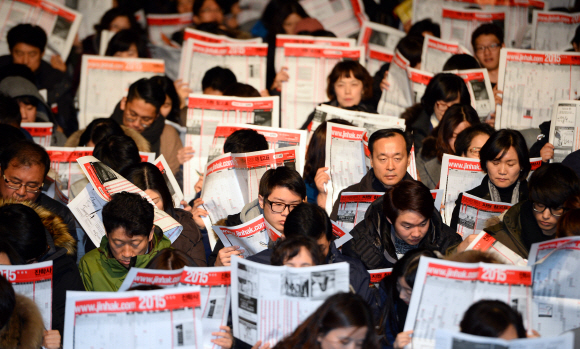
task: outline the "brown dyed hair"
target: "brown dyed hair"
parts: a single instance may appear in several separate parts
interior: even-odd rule
[[[413,180],[403,180],[396,184],[385,192],[383,204],[383,211],[386,217],[394,224],[399,215],[403,211],[413,211],[421,215],[426,219],[430,219],[433,213],[434,207],[434,201],[429,189],[421,182]]]
[[[476,250],[471,250],[457,253],[445,258],[447,260],[456,262],[467,263],[477,263],[482,262],[484,263],[503,264],[499,259],[490,253]]]
[[[341,78],[344,77],[348,78],[351,77],[361,81],[363,85],[363,93],[361,101],[371,99],[373,96],[373,80],[368,71],[357,61],[348,60],[337,63],[327,78],[327,95],[330,100],[336,100],[336,94],[334,88],[335,83]]]
[[[157,253],[157,254],[149,263],[146,268],[148,269],[165,270],[173,270],[180,269],[186,266],[191,267],[197,267],[197,265],[192,258],[185,253],[180,250],[175,249],[171,248],[165,248]]]

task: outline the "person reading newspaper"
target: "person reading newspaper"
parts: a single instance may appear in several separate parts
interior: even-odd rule
[[[461,332],[474,335],[499,338],[509,340],[527,337],[526,330],[523,323],[522,315],[504,302],[496,300],[482,300],[473,304],[466,310],[460,323]]]
[[[99,49],[101,40],[101,36],[104,30],[114,33],[116,33],[121,30],[128,29],[136,30],[138,27],[134,14],[124,7],[113,7],[105,12],[102,16],[99,23],[94,26],[96,33],[83,38],[81,43],[82,49],[82,53],[94,55],[99,54]]]
[[[372,102],[373,90],[372,86],[373,82],[372,78],[366,69],[358,61],[346,60],[336,64],[329,75],[326,91],[328,97],[331,101],[323,103],[331,106],[356,110],[372,113],[376,113],[376,107]],[[313,111],[308,117],[300,129],[307,129],[314,118],[315,112]]]
[[[114,34],[108,43],[105,53],[105,56],[128,58],[148,58],[147,49],[144,42],[142,40],[139,32],[129,29],[125,29]]]
[[[65,73],[54,68],[48,63],[42,59],[44,54],[47,43],[47,36],[45,32],[41,27],[28,24],[20,24],[13,27],[8,33],[7,38],[10,51],[10,55],[0,57],[0,68],[4,68],[11,63],[26,65],[34,74],[36,86],[39,90],[45,89],[47,93],[47,104],[55,111],[56,117],[56,123],[67,136],[71,134],[78,129],[78,122],[73,100],[73,94],[71,88],[71,81]]]
[[[443,116],[439,125],[433,129],[432,135],[423,140],[423,144],[416,158],[416,165],[420,180],[424,184],[430,189],[435,189],[439,187],[440,176],[441,172],[441,162],[444,153],[455,154],[455,142],[459,133],[471,126],[481,124],[477,112],[470,105],[456,104],[447,109]]]
[[[3,244],[7,252],[7,260],[0,259],[0,264],[15,265],[21,265],[52,261],[52,282],[51,293],[52,299],[50,317],[52,328],[46,328],[48,335],[59,335],[59,342],[64,329],[65,303],[67,291],[84,291],[84,286],[72,255],[74,254],[75,242],[60,218],[51,212],[39,206],[31,208],[32,204],[28,203],[21,204],[4,201],[0,208],[0,218],[3,222],[0,228],[0,244]],[[28,287],[33,287],[33,283]]]
[[[467,193],[476,197],[495,202],[504,202],[514,204],[527,199],[529,195],[527,183],[526,179],[531,169],[528,150],[524,139],[520,132],[513,130],[504,129],[497,132],[492,135],[480,150],[480,158],[481,168],[486,174],[480,185],[466,192]],[[459,218],[459,212],[461,205],[462,193],[460,193],[454,207],[450,224],[451,228],[456,231]]]
[[[316,240],[313,239],[307,236],[298,235],[284,239],[275,245],[271,255],[270,264],[274,266],[279,266],[284,265],[296,268],[309,267],[323,264],[324,258],[321,249]]]
[[[234,74],[230,69],[224,68],[219,66],[215,66],[205,72],[202,81],[202,88],[203,94],[216,95],[223,95],[226,88],[233,84],[237,82],[236,76]]]
[[[454,146],[455,146],[455,155],[468,158],[479,159],[479,154],[483,146],[495,131],[490,125],[484,123],[480,123],[465,129],[457,135]]]
[[[565,212],[564,205],[569,198],[580,195],[580,181],[575,173],[565,165],[557,164],[545,164],[532,173],[529,183],[529,199],[520,202],[506,211],[502,220],[498,222],[499,218],[488,221],[489,227],[483,230],[488,234],[514,252],[527,259],[532,244],[549,240],[555,238],[558,222]],[[459,245],[457,250],[461,251],[468,243],[464,242]],[[467,237],[466,241],[473,241],[476,237],[471,238]]]
[[[70,210],[64,205],[41,192],[43,186],[44,180],[50,169],[50,159],[45,149],[38,145],[28,141],[20,141],[10,144],[0,155],[0,168],[4,180],[0,180],[0,195],[5,200],[13,199],[18,202],[29,201],[39,205],[59,216],[67,226],[68,231],[75,241],[75,246],[79,235],[84,235],[81,228],[78,228],[81,234],[77,234],[77,224]]]
[[[153,222],[154,218],[153,206],[144,198],[137,194],[122,192],[112,196],[111,201],[105,205],[102,211],[102,218],[106,233],[102,238],[100,247],[89,252],[81,260],[79,266],[83,283],[87,291],[118,291],[130,267],[145,267],[154,256],[161,250],[170,246],[170,240],[155,229]]]
[[[240,213],[228,216],[223,224],[218,225],[234,226],[248,222],[260,215],[264,215],[266,222],[283,235],[284,233],[284,224],[289,213],[298,205],[306,200],[306,188],[303,180],[298,172],[288,167],[283,166],[275,169],[271,169],[265,172],[260,181],[259,187],[258,198],[243,207]],[[220,240],[215,246],[209,261],[210,266],[214,260],[215,266],[225,266],[230,265],[232,255],[238,256],[243,253],[238,246],[224,247]],[[257,254],[249,259],[255,261],[265,260],[269,263],[270,251],[266,250],[261,254]],[[270,249],[274,241],[268,243]]]
[[[439,73],[432,78],[426,88],[420,103],[408,108],[400,116],[406,120],[406,130],[413,133],[413,139],[416,153],[421,147],[423,139],[429,135],[434,128],[438,126],[445,112],[451,106],[459,103],[467,105],[471,105],[471,100],[469,91],[463,79],[454,74],[446,73]]]
[[[150,143],[151,151],[159,155],[163,155],[168,163],[173,173],[179,172],[180,163],[178,154],[183,151],[183,146],[176,129],[172,126],[165,124],[165,118],[160,115],[160,109],[166,101],[166,95],[161,86],[150,79],[143,78],[130,85],[127,97],[122,98],[115,108],[111,118],[119,124],[132,129],[138,132]]]
[[[449,58],[445,63],[443,67],[443,71],[456,70],[466,70],[477,69],[481,68],[480,64],[474,57],[468,54],[455,54]]]
[[[384,192],[389,188],[402,180],[413,180],[411,176],[406,172],[410,162],[410,153],[412,145],[408,135],[400,129],[391,128],[393,129],[384,129],[374,132],[369,139],[368,148],[370,153],[372,170],[368,171],[359,183],[349,186],[341,192]],[[340,203],[340,193],[330,214],[330,219],[336,221],[338,216],[338,211]],[[326,202],[326,193],[319,192],[319,196],[323,195]]]
[[[352,347],[370,349],[379,349],[377,334],[373,331],[374,323],[371,310],[360,296],[349,293],[339,293],[330,297],[292,333],[278,343],[275,347],[283,349],[300,348],[337,348],[344,349]]]
[[[427,247],[445,254],[448,248],[457,244],[461,241],[461,237],[443,223],[440,213],[434,206],[433,196],[425,185],[417,181],[411,180],[403,180],[389,188],[383,196],[373,202],[366,211],[364,220],[355,226],[351,233],[353,239],[347,242],[343,247],[344,254],[361,260],[367,269],[391,268],[407,251],[421,247]]]

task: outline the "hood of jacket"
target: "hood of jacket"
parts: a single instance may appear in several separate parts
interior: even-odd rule
[[[46,230],[50,235],[56,249],[63,248],[66,250],[66,254],[75,257],[77,243],[73,236],[69,232],[68,225],[57,215],[42,206],[27,201],[19,202],[12,199],[4,199],[0,198],[0,207],[12,204],[22,204],[32,208],[39,216]],[[51,243],[49,240],[49,246]]]
[[[44,327],[43,320],[39,310],[35,303],[30,299],[22,295],[16,294],[16,301],[14,310],[8,322],[4,327],[0,329],[0,348],[37,349],[41,347],[43,339]]]
[[[148,141],[138,132],[134,130],[123,125],[120,125],[126,135],[132,138],[135,142],[140,152],[150,152],[150,146]],[[71,136],[69,136],[64,145],[66,147],[78,147],[80,142],[81,135],[85,132],[86,128],[84,129],[75,131]]]
[[[243,207],[242,211],[240,213],[240,219],[242,223],[245,223],[263,214],[263,210],[260,207],[259,203],[259,199],[255,199]]]

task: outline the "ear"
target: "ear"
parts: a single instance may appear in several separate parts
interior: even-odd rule
[[[501,46],[501,48],[505,48],[505,43],[502,43]]]
[[[150,242],[152,241],[154,234],[155,226],[153,226],[150,233],[148,240]]]
[[[127,97],[123,97],[120,103],[120,109],[124,111],[126,107]]]
[[[411,159],[411,153],[410,151],[407,155],[408,160],[407,161],[407,169],[410,165]],[[413,151],[412,149],[411,151]]]
[[[259,195],[258,197],[259,201],[259,205],[262,210],[264,209],[264,200],[263,196]]]
[[[195,25],[199,25],[200,23],[199,17],[195,15],[193,17],[193,21]]]
[[[579,46],[577,43],[573,42],[572,44],[575,52],[578,52]]]

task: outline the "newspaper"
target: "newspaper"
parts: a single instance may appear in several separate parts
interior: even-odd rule
[[[418,180],[417,170],[416,163],[416,159],[414,147],[414,143],[413,142],[409,156],[410,157],[409,166],[407,167],[407,171],[411,177],[415,180]],[[369,160],[367,164],[367,167],[372,167],[370,163],[370,152],[369,150],[368,155]],[[367,142],[367,146],[368,148],[368,144]]]
[[[33,300],[38,308],[42,317],[45,329],[52,329],[53,274],[53,260],[44,262],[22,265],[0,265],[0,275],[4,276],[12,285],[16,293],[27,297]]]
[[[174,207],[177,208],[181,207],[181,202],[184,197],[180,187],[175,177],[167,163],[163,155],[160,155],[153,163],[161,172],[163,176],[168,188],[174,203]]]
[[[60,190],[68,197],[71,185],[80,180],[85,178],[85,175],[80,166],[76,160],[81,157],[93,154],[93,147],[78,147],[74,148],[68,147],[46,147],[46,150],[50,158],[50,168],[56,172],[56,182]]]
[[[91,239],[95,246],[99,246],[105,231],[102,220],[102,209],[105,204],[111,200],[111,196],[120,192],[136,193],[145,198],[154,206],[154,224],[158,226],[163,232],[166,237],[173,243],[181,233],[183,227],[174,219],[163,211],[158,209],[147,195],[143,191],[92,156],[87,156],[77,159],[77,161],[90,183],[87,186],[73,201],[67,205],[84,230]]]
[[[490,349],[502,348],[503,349],[526,349],[549,348],[574,349],[574,334],[568,333],[556,337],[540,338],[530,338],[507,340],[491,337],[478,336],[442,329],[436,330],[435,349],[448,349],[467,348]]]
[[[261,126],[246,124],[227,123],[225,124],[219,124],[216,128],[210,151],[208,157],[208,162],[213,160],[214,158],[223,154],[223,147],[227,138],[236,131],[243,129],[252,129],[264,136],[269,145],[270,149],[285,148],[285,147],[298,146],[300,150],[300,159],[304,159],[306,153],[307,135],[307,131],[303,130],[298,130],[284,129],[265,126]]]
[[[442,201],[444,194],[443,196],[444,191],[441,189],[435,189],[430,191],[434,201],[434,206],[439,212],[441,209],[441,205]]]
[[[220,348],[210,340],[217,338],[210,334],[216,332],[223,332],[219,326],[226,326],[229,314],[231,293],[230,288],[231,282],[230,267],[213,267],[209,268],[201,267],[185,267],[181,269],[171,270],[157,270],[137,268],[131,268],[126,277],[118,292],[123,292],[130,288],[141,285],[156,285],[165,288],[179,287],[178,288],[196,285],[200,287],[201,315],[203,330],[203,348],[209,349]]]
[[[336,64],[343,60],[357,60],[364,65],[364,47],[347,47],[306,44],[284,44],[283,64],[287,69],[289,80],[282,83],[281,107],[283,118],[280,125],[285,128],[296,129],[300,128],[315,107],[328,99],[326,94],[327,78]]]
[[[216,96],[197,94],[190,94],[188,100],[188,108],[186,125],[187,129],[185,146],[189,146],[196,150],[193,158],[184,164],[184,194],[186,202],[193,199],[196,194],[194,187],[198,180],[199,174],[205,170],[216,129],[220,123],[248,123],[263,126],[279,127],[279,97],[273,97],[248,98],[225,96]]]
[[[7,39],[7,33],[13,27],[19,24],[26,23],[39,26],[47,33],[47,43],[43,59],[49,62],[53,55],[60,55],[63,61],[67,60],[80,25],[83,15],[74,10],[56,2],[45,0],[15,0],[11,1],[0,1],[0,55],[4,55],[9,54]]]
[[[353,184],[358,183],[367,172],[367,168],[365,162],[365,147],[362,140],[366,138],[366,130],[362,128],[348,126],[339,124],[327,123],[325,167],[329,168],[328,172],[330,179],[327,184],[327,194],[326,208],[327,212],[332,212],[333,203],[339,198],[340,192],[344,189]]]
[[[374,77],[377,72],[381,69],[384,64],[391,62],[394,56],[394,50],[392,51],[387,48],[372,44],[368,44],[366,68],[370,75]]]
[[[576,236],[556,239],[540,243],[533,244],[530,251],[528,265],[533,266],[533,293],[532,316],[532,328],[536,329],[542,336],[549,336],[580,327],[580,315],[578,311],[580,296],[578,289],[578,274],[577,270],[580,259],[580,237]]]
[[[351,38],[320,37],[304,35],[299,35],[277,34],[276,37],[275,64],[276,73],[280,71],[284,65],[284,45],[289,44],[306,44],[341,47],[352,47],[356,46],[356,40]]]
[[[108,45],[113,36],[117,33],[106,29],[103,29],[100,34],[99,50],[98,54],[101,56],[105,56]]]
[[[452,56],[456,54],[471,54],[468,50],[460,45],[458,41],[443,40],[427,34],[424,41],[421,62],[421,69],[435,74],[441,72],[447,60]]]
[[[412,106],[414,101],[410,83],[407,73],[407,68],[410,67],[410,62],[397,50],[395,50],[395,54],[389,67],[387,79],[389,86],[389,90],[383,90],[378,106],[378,114],[393,115],[399,116],[406,108]]]
[[[338,37],[350,37],[359,32],[361,21],[368,20],[365,11],[362,0],[335,0],[331,1],[311,0],[302,0],[300,3],[308,15],[319,20],[325,29],[333,33]]]
[[[312,132],[318,128],[322,123],[328,120],[338,118],[352,123],[354,126],[364,128],[366,129],[369,137],[376,131],[380,129],[395,128],[405,131],[405,120],[397,117],[378,114],[369,113],[358,111],[349,110],[328,105],[323,104],[315,108],[315,113],[312,121],[308,128],[308,130]]]
[[[413,330],[412,347],[417,348],[435,348],[435,333],[437,329],[442,329],[458,331],[460,322],[466,310],[474,303],[483,299],[493,299],[503,301],[521,313],[525,324],[530,324],[530,312],[532,276],[531,268],[526,266],[514,266],[499,264],[473,263],[460,263],[425,257],[421,257],[417,271],[415,283],[404,328],[404,331]],[[445,293],[445,297],[440,296]]]
[[[170,43],[172,34],[182,30],[193,23],[193,13],[172,14],[150,14],[146,15],[147,28],[149,41],[154,45],[162,45]]]
[[[244,250],[243,258],[249,257],[267,249],[269,240],[267,224],[268,225],[262,214],[261,215],[245,223],[235,226],[230,227],[222,226],[212,226],[213,231],[217,234],[225,247],[234,246],[240,246],[240,248]]]
[[[465,240],[470,235],[474,234],[476,235],[483,231],[486,226],[487,221],[493,217],[497,217],[514,205],[508,203],[488,201],[464,192],[462,196],[461,205],[459,212],[459,218],[456,232]]]
[[[201,319],[202,315],[200,290],[199,286],[192,286],[188,288],[181,288],[143,291],[115,292],[88,292],[68,291],[66,299],[65,324],[63,339],[63,347],[68,349],[81,348],[147,348],[153,346],[157,348],[202,348],[204,332]]]
[[[451,71],[455,74],[462,78],[466,84],[470,94],[472,105],[477,112],[481,122],[483,123],[491,113],[495,111],[495,99],[489,76],[487,69],[481,68],[482,69],[459,70]]]
[[[50,146],[54,127],[54,124],[50,122],[32,122],[30,123],[21,123],[20,127],[30,133],[35,143],[40,145],[45,148]]]
[[[412,16],[412,20],[413,24],[426,19],[430,19],[434,22],[440,24],[442,21],[442,11],[443,5],[447,3],[446,1],[442,0],[413,0]]]
[[[551,162],[561,162],[572,152],[580,149],[580,102],[573,100],[560,100],[556,102],[552,112],[549,141],[554,147],[554,158]]]
[[[339,199],[339,204],[337,216],[337,225],[345,231],[349,232],[360,222],[364,220],[365,214],[368,208],[371,204],[373,202],[384,195],[384,193],[370,192],[343,192]]]
[[[383,269],[379,269],[369,270],[368,271],[370,275],[370,286],[374,286],[378,288],[381,281],[391,274],[393,269],[394,268],[387,268]]]
[[[77,2],[77,11],[81,13],[83,17],[79,27],[78,36],[80,40],[82,40],[94,33],[94,25],[100,23],[101,19],[105,12],[113,7],[113,0],[85,0]]]
[[[392,27],[368,21],[364,21],[358,36],[357,45],[364,46],[367,54],[367,60],[370,55],[370,47],[377,48],[384,48],[393,56],[396,47],[399,41],[406,35],[405,32],[398,30]],[[369,70],[370,75],[374,77],[374,71],[372,74]]]
[[[444,6],[442,10],[441,33],[441,38],[445,40],[452,40],[457,42],[467,48],[471,48],[470,52],[474,52],[471,42],[472,34],[481,24],[492,23],[503,29],[505,25],[506,12],[502,10],[489,10],[467,9],[462,9]]]
[[[433,78],[434,74],[429,72],[417,69],[410,67],[406,67],[408,77],[411,87],[413,104],[421,103],[421,100],[425,92],[427,86],[432,78]]]
[[[179,74],[184,83],[188,83],[190,88],[196,93],[203,93],[201,82],[206,71],[216,66],[219,66],[230,69],[236,77],[238,82],[248,84],[260,91],[266,89],[266,72],[267,44],[248,42],[239,42],[210,43],[188,38],[183,44]]]
[[[476,250],[493,254],[497,258],[505,264],[523,266],[527,265],[528,262],[516,253],[497,240],[495,238],[482,230],[472,242],[465,250]]]
[[[238,339],[250,345],[254,345],[259,339],[263,343],[269,343],[271,347],[284,337],[290,334],[330,296],[340,292],[349,292],[349,265],[345,262],[311,267],[295,268],[284,266],[273,266],[257,263],[234,257],[231,264],[232,280],[232,312],[233,332]]]
[[[184,42],[189,39],[193,39],[204,42],[213,43],[262,43],[262,38],[240,39],[236,39],[223,35],[218,35],[203,31],[198,30],[191,28],[185,28],[184,32],[184,36],[183,40]]]
[[[537,11],[533,11],[532,30],[532,48],[545,51],[565,51],[571,48],[571,43],[577,27],[580,23],[580,13],[572,13],[545,11]]]
[[[127,93],[130,85],[141,78],[149,78],[156,75],[163,75],[165,72],[165,64],[163,60],[151,59],[107,57],[88,55],[82,55],[81,74],[79,92],[79,128],[85,128],[94,118],[101,117],[109,117],[113,112],[115,107]]]
[[[353,238],[351,234],[343,229],[339,226],[338,227],[337,223],[331,220],[332,228],[333,235],[335,236],[335,240],[333,240],[335,247],[339,248],[347,242],[351,240]]]
[[[557,100],[573,100],[580,97],[580,53],[561,53],[546,51],[539,51],[512,49],[501,49],[497,89],[503,92],[503,103],[497,110],[495,122],[496,129],[505,128],[521,129],[538,128],[540,124],[551,119],[552,113],[552,108]]]

